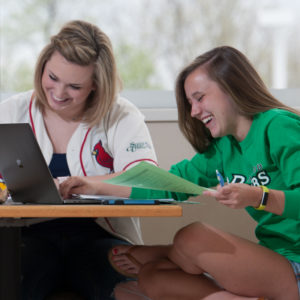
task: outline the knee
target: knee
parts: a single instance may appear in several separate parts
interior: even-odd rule
[[[196,250],[199,251],[199,247],[201,247],[202,241],[204,237],[206,230],[206,225],[199,222],[195,222],[184,227],[177,232],[174,238],[173,242],[173,246],[174,250],[180,252],[182,255],[194,257],[194,253]]]

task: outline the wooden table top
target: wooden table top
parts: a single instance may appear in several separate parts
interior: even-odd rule
[[[77,205],[24,205],[10,205],[2,204],[0,207],[0,218],[24,218],[31,217],[29,218],[40,217],[175,217],[182,216],[182,206],[170,204],[152,205]]]

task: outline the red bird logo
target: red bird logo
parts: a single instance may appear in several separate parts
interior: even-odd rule
[[[113,159],[105,150],[102,145],[101,139],[94,147],[93,150],[92,155],[94,155],[96,159],[97,162],[102,166],[106,168],[109,168],[112,173],[113,169]]]

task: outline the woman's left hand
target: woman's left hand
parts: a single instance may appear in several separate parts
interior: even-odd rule
[[[244,208],[248,206],[258,207],[262,196],[262,191],[260,187],[247,185],[248,184],[236,183],[232,183],[222,187],[219,185],[217,186],[217,190],[213,191],[205,191],[203,194],[207,196],[215,197],[218,202],[228,207],[237,209]]]

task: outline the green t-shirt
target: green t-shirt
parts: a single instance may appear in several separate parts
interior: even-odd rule
[[[284,213],[280,216],[264,211],[259,211],[250,206],[245,209],[258,222],[255,232],[261,244],[283,255],[289,259],[300,262],[300,117],[290,112],[278,109],[273,109],[256,115],[245,139],[241,142],[236,141],[234,137],[230,136],[215,139],[207,151],[202,154],[197,154],[190,160],[184,160],[171,167],[170,172],[202,186],[212,187],[218,184],[215,172],[217,168],[225,178],[234,183],[244,183],[252,185],[264,185],[271,189],[284,191],[286,199]],[[184,200],[192,195],[133,188],[131,198],[172,198],[180,200]]]

